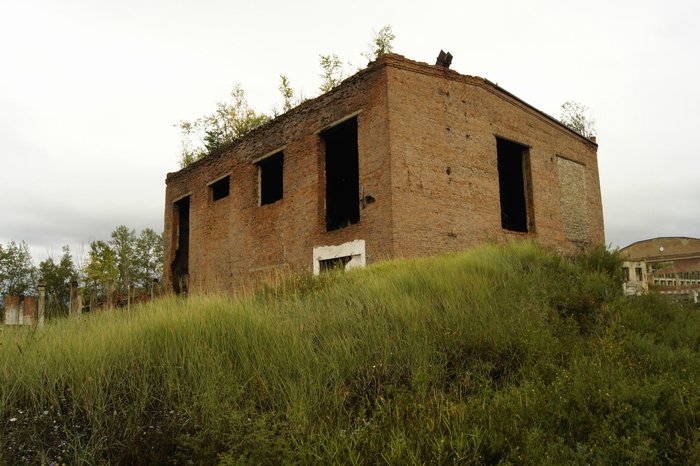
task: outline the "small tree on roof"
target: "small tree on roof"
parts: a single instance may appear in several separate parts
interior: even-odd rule
[[[383,27],[376,33],[374,35],[368,52],[363,53],[364,57],[371,61],[375,60],[387,53],[391,53],[393,50],[393,41],[395,40],[395,36],[390,25],[387,25]]]
[[[588,138],[592,137],[596,135],[595,126],[595,122],[591,117],[587,115],[588,107],[580,103],[572,101],[568,101],[561,105],[562,111],[560,119],[561,123],[585,137]]]

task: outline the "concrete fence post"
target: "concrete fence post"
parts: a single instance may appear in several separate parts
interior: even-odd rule
[[[111,310],[113,305],[113,292],[114,294],[113,286],[113,282],[109,281],[107,288],[107,309]]]
[[[43,282],[39,282],[38,287],[39,296],[38,305],[38,319],[37,323],[39,327],[43,327],[45,322],[46,288],[46,284]]]

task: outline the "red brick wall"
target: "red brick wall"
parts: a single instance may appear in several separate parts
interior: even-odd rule
[[[451,250],[457,250],[487,241],[503,241],[509,238],[532,238],[566,252],[574,251],[578,245],[565,237],[557,163],[557,155],[586,165],[586,202],[590,238],[588,243],[604,244],[602,211],[595,144],[577,135],[482,79],[460,75],[455,72],[403,60],[391,60],[388,75],[390,127],[391,139],[395,250],[398,256],[428,255]],[[501,228],[496,136],[529,146],[534,231],[523,233],[510,232]]]
[[[336,245],[360,238],[367,242],[367,262],[398,256],[426,255],[514,237],[531,237],[564,251],[572,251],[578,244],[566,238],[557,165],[558,155],[586,166],[585,198],[590,244],[604,243],[602,212],[595,144],[575,134],[486,81],[390,55],[362,71],[331,92],[307,102],[244,137],[228,151],[208,157],[179,172],[168,175],[165,208],[165,281],[171,287],[170,264],[174,258],[173,223],[173,201],[190,192],[190,289],[240,289],[276,270],[297,269],[310,271],[314,246]],[[357,112],[360,192],[362,196],[372,196],[376,202],[362,206],[359,223],[333,232],[325,232],[324,148],[319,132],[339,120]],[[512,233],[501,229],[496,147],[496,135],[529,147],[531,173],[534,232]],[[254,160],[284,146],[284,198],[273,204],[258,207],[258,174]],[[207,184],[227,174],[231,176],[229,197],[211,202]]]

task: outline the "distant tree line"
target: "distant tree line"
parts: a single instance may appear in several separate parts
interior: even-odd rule
[[[70,284],[75,281],[81,284],[87,300],[91,295],[99,299],[104,299],[108,293],[116,293],[126,294],[130,286],[138,293],[149,292],[154,279],[161,280],[163,270],[163,235],[149,228],[143,229],[138,235],[135,230],[122,225],[116,227],[108,241],[97,240],[90,243],[86,257],[81,258],[81,265],[76,265],[68,245],[63,246],[60,258],[49,257],[35,266],[27,243],[11,241],[4,245],[0,244],[0,295],[36,295],[38,282],[42,282],[46,285],[47,315],[52,316],[68,314]]]

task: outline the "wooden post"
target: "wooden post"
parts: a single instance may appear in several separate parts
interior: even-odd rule
[[[156,295],[156,287],[158,286],[159,282],[158,278],[153,278],[151,286],[151,301],[153,301]]]
[[[108,282],[107,291],[107,309],[111,311],[113,304],[113,282],[109,281],[111,282]]]
[[[69,314],[71,316],[77,315],[78,311],[78,281],[72,281],[70,285],[70,289]]]
[[[129,311],[131,306],[132,298],[133,287],[130,283],[127,287],[127,311]]]
[[[39,296],[38,307],[38,319],[37,323],[39,327],[43,327],[45,322],[45,306],[46,302],[45,298],[46,284],[43,282],[39,282],[38,287]]]

